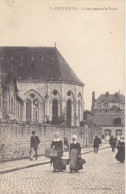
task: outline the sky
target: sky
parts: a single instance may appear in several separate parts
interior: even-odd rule
[[[0,0],[0,46],[47,46],[51,47],[56,45],[57,48],[81,81],[85,84],[84,89],[84,95],[85,109],[91,109],[92,91],[96,92],[96,99],[99,95],[108,92],[111,93],[115,93],[120,90],[120,93],[124,94],[124,21],[124,0],[116,1],[118,0],[87,0],[47,0]]]

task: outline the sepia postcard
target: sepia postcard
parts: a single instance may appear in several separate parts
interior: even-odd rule
[[[3,194],[112,194],[125,194],[125,0],[0,0],[0,193]]]

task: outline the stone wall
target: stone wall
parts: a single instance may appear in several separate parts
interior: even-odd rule
[[[40,139],[39,151],[39,155],[44,155],[46,147],[47,148],[49,148],[51,143],[53,139],[53,135],[55,131],[59,131],[61,139],[64,140],[65,136],[67,138],[70,144],[72,134],[76,134],[78,137],[78,142],[80,142],[82,148],[86,146],[86,141],[89,145],[88,138],[89,134],[86,133],[86,129],[84,127],[82,128],[78,127],[64,128],[60,126],[56,126],[46,125],[48,126],[31,124],[29,125],[25,123],[7,123],[1,122],[0,125],[0,161],[5,161],[9,160],[20,159],[29,157],[30,145],[30,141],[31,133],[34,129],[35,130]],[[91,139],[90,142],[91,144]]]

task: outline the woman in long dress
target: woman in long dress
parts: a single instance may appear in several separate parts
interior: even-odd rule
[[[118,151],[115,157],[116,159],[122,163],[124,163],[125,159],[125,137],[124,139],[123,135],[118,143],[117,148]]]
[[[80,168],[79,163],[79,157],[81,153],[81,146],[80,145],[77,141],[77,137],[78,136],[74,135],[72,137],[72,143],[70,145],[70,171],[72,174],[72,171],[77,172],[79,169]]]
[[[53,164],[53,168],[54,168],[53,172],[59,172],[63,170],[66,170],[66,166],[62,165],[62,160],[61,159],[63,152],[63,144],[61,139],[60,141],[59,134],[57,131],[54,135],[54,140],[52,141],[51,148],[56,151],[58,151],[58,153],[57,157],[53,157],[52,156],[51,161]]]

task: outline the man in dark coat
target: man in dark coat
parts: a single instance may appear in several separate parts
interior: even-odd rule
[[[94,153],[98,153],[99,143],[99,139],[96,135],[94,141]]]
[[[116,138],[112,136],[111,136],[109,140],[109,144],[111,145],[112,151],[113,153],[115,151],[116,143]]]
[[[39,138],[38,137],[37,135],[36,137],[36,132],[34,131],[32,131],[32,134],[30,142],[30,160],[33,160],[33,151],[35,151],[35,155],[36,161],[38,158],[38,146],[40,142]]]

